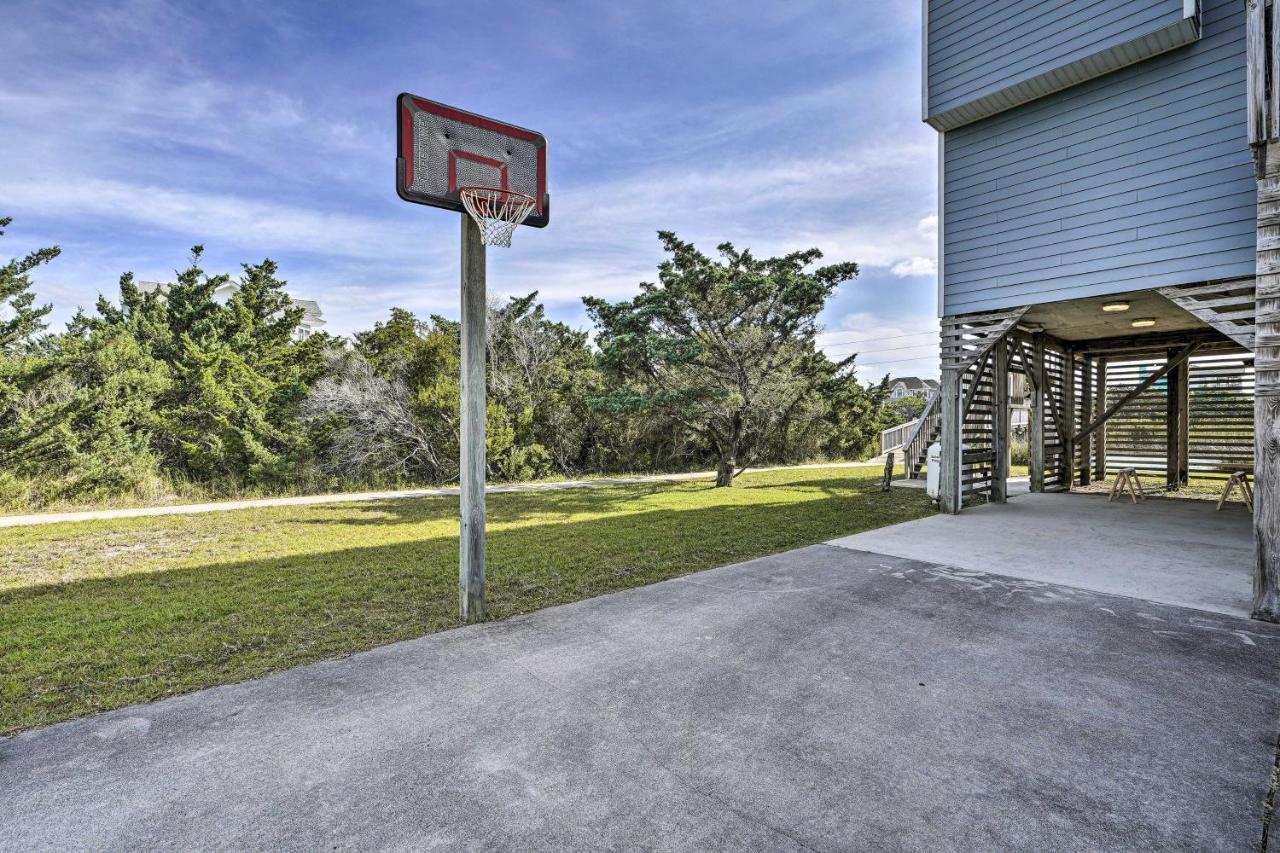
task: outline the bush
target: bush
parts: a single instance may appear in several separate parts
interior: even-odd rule
[[[1016,465],[1025,466],[1029,464],[1029,443],[1027,435],[1013,435],[1010,440],[1010,465]]]

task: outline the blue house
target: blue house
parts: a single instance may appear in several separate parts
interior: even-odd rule
[[[1280,120],[1280,99],[1270,77],[1275,64],[1276,7],[1256,0],[924,0],[923,119],[938,131],[940,313],[942,318],[942,384],[929,418],[942,445],[941,506],[951,513],[974,501],[1005,501],[1007,493],[1009,375],[1023,373],[1031,392],[1030,473],[1032,491],[1071,490],[1131,467],[1162,479],[1171,490],[1198,479],[1257,472],[1255,614],[1273,620],[1280,614],[1280,494],[1274,486],[1280,429],[1280,279]]]

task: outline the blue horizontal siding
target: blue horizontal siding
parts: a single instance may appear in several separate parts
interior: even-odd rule
[[[1086,247],[1105,245],[1124,239],[1156,233],[1152,228],[1187,230],[1199,224],[1218,224],[1229,221],[1238,221],[1255,199],[1255,189],[1251,188],[1223,195],[1219,188],[1197,190],[1184,209],[1187,215],[1182,216],[1162,210],[1155,211],[1135,206],[1132,212],[1110,210],[1066,220],[1056,218],[1006,232],[1003,242],[989,243],[980,239],[967,241],[970,248],[959,249],[949,246],[947,256],[955,264],[995,257],[1015,258],[1021,261],[1033,260],[1041,254],[1044,247],[1053,247],[1065,242]]]
[[[1223,136],[1239,129],[1239,106],[1217,99],[1190,113],[1175,113],[1146,125],[1137,125],[1122,132],[1099,138],[1088,144],[1070,144],[995,167],[988,174],[949,188],[949,199],[957,205],[967,199],[981,197],[989,202],[1012,201],[1039,187],[1058,187],[1094,176],[1109,180],[1119,166],[1138,166],[1140,159],[1157,160],[1166,157],[1182,158],[1189,146],[1202,145],[1206,155],[1213,153],[1215,147],[1225,146],[1226,153],[1236,152],[1238,145]],[[1072,164],[1070,169],[1057,169],[1065,156]],[[1141,153],[1135,150],[1136,145],[1145,145]]]
[[[1253,274],[1256,242],[1256,188],[1245,128],[1245,53],[1243,5],[1233,0],[1203,0],[1203,37],[1194,43],[952,131],[945,135],[943,203],[943,314],[957,314]],[[981,14],[982,4],[960,5],[954,0],[941,8],[956,11],[955,21]]]
[[[1247,149],[1243,157],[1232,142],[1219,142],[1216,151],[1188,148],[1175,157],[1166,157],[1159,161],[1128,163],[1074,182],[1029,190],[1015,198],[989,204],[982,198],[946,203],[948,237],[952,239],[979,237],[988,241],[1012,223],[1026,225],[1057,217],[1070,218],[1089,215],[1112,205],[1142,204],[1144,208],[1153,209],[1166,202],[1172,207],[1181,206],[1179,192],[1184,187],[1197,187],[1210,172],[1223,172],[1209,179],[1221,182],[1252,181],[1252,172],[1245,176],[1241,167],[1251,168]]]
[[[1203,93],[1207,88],[1219,94],[1224,83],[1216,78],[1219,74],[1237,75],[1236,62],[1222,60],[1238,60],[1241,48],[1238,27],[1222,27],[1201,38],[1196,49],[1179,63],[1173,80],[1167,66],[1146,62],[1130,67],[1124,75],[1116,75],[1106,87],[1075,86],[1068,92],[1055,94],[1022,106],[1014,113],[989,117],[985,133],[969,142],[959,136],[950,143],[959,152],[967,144],[981,144],[990,157],[1000,156],[1015,148],[1020,150],[1039,141],[1057,139],[1065,132],[1082,133],[1179,102],[1185,98]],[[983,164],[975,160],[973,165],[980,168]]]
[[[1176,24],[1183,16],[1182,0],[1037,0],[995,0],[991,2],[963,3],[929,0],[926,114],[936,115],[1028,79]]]
[[[1211,77],[1197,79],[1194,83],[1170,91],[1158,86],[1147,87],[1146,93],[1140,96],[1144,103],[1139,107],[1132,104],[1107,110],[1104,115],[1086,115],[1079,110],[1073,125],[1055,127],[1014,141],[985,148],[980,156],[966,156],[950,176],[952,189],[957,191],[980,186],[994,177],[1003,178],[1038,168],[1047,158],[1056,157],[1065,150],[1068,155],[1091,154],[1095,156],[1102,150],[1156,132],[1166,133],[1184,128],[1189,131],[1182,136],[1195,135],[1194,127],[1204,122],[1202,116],[1213,114],[1223,121],[1237,112],[1238,106],[1222,99],[1221,89],[1231,84],[1235,73],[1232,68]]]
[[[1032,6],[1027,22],[1002,38],[1000,33],[985,31],[964,51],[954,56],[931,48],[929,81],[931,109],[941,112],[986,93],[1004,88],[1014,81],[1033,76],[1177,22],[1181,17],[1181,5],[1170,0],[1137,0],[1121,4],[1113,4],[1098,11],[1086,8],[1053,21]],[[1052,22],[1060,26],[1055,30],[1045,31]],[[1175,15],[1169,11],[1174,4],[1178,7]]]

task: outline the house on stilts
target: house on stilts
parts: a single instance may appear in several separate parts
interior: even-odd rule
[[[1007,500],[1010,374],[1022,374],[1030,394],[1029,469],[1031,491],[1071,490],[1133,468],[1170,486],[1247,471],[1254,480],[1254,616],[1280,620],[1280,49],[1280,2],[1253,0],[924,0],[924,120],[938,131],[940,313],[942,317],[942,382],[930,413],[942,448],[940,503],[951,514],[974,502]]]

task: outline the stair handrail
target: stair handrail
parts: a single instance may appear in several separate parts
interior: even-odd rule
[[[901,423],[880,432],[880,449],[882,454],[894,449],[906,447],[905,441],[886,439],[888,435],[896,439],[912,434],[918,425],[918,419],[911,420]]]
[[[930,393],[926,400],[925,406],[917,420],[915,428],[902,446],[904,449],[904,453],[909,453],[912,446],[917,439],[926,422],[930,419],[939,397],[939,389],[934,389]]]

